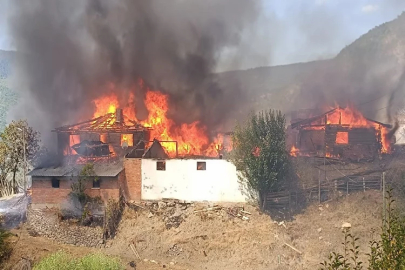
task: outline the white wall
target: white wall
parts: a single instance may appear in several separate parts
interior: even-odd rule
[[[142,159],[142,200],[159,200],[165,198],[194,201],[231,202],[245,202],[245,197],[240,190],[236,169],[234,165],[226,160],[214,159],[206,160],[184,159],[174,159],[166,160],[166,171],[158,171],[155,166],[158,160],[148,159]],[[197,161],[206,162],[206,170],[197,170]]]

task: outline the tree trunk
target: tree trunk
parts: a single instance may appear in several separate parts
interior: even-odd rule
[[[16,165],[13,170],[13,171],[12,188],[11,186],[12,190],[12,194],[16,194],[18,192],[16,182],[16,173],[18,169],[18,168]]]
[[[266,210],[265,209],[266,200],[266,196],[265,196],[264,192],[259,192],[259,206],[262,211]]]

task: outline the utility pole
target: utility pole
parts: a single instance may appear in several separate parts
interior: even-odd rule
[[[24,192],[25,194],[27,190],[27,186],[26,171],[26,163],[27,165],[26,158],[26,151],[25,134],[25,128],[22,128],[23,140],[23,147],[24,163],[23,175],[24,179],[23,178],[24,185]]]
[[[319,168],[318,170],[318,191],[319,205],[321,202],[321,173]]]
[[[385,170],[382,174],[382,185],[383,201],[383,227],[385,230],[386,222],[386,196],[385,192],[386,194],[385,185]]]

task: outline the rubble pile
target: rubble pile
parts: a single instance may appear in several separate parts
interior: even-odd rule
[[[186,202],[178,200],[165,200],[157,202],[142,202],[141,204],[137,204],[132,201],[128,203],[128,206],[133,209],[139,209],[149,211],[148,217],[151,218],[155,216],[159,216],[165,224],[166,229],[178,228],[183,221],[184,221],[186,217],[192,213],[192,207],[194,207],[193,203]]]
[[[132,201],[128,203],[128,206],[133,209],[138,210],[148,211],[148,217],[151,218],[155,216],[161,217],[165,225],[166,229],[178,228],[183,221],[189,216],[195,214],[199,215],[202,220],[212,219],[218,216],[232,218],[237,218],[248,222],[250,213],[244,210],[244,207],[235,206],[231,207],[227,207],[216,205],[212,205],[212,206],[200,204],[196,205],[194,203],[177,200],[163,200],[156,202],[148,202],[136,203]]]
[[[59,220],[57,211],[48,210],[36,210],[30,209],[28,212],[28,229],[31,236],[41,236],[49,238],[63,244],[70,244],[78,246],[95,247],[103,247],[104,245],[102,235],[102,228],[98,227],[94,227],[80,226],[78,223],[71,220],[61,221]]]

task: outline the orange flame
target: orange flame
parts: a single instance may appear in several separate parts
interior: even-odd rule
[[[336,143],[339,144],[348,144],[348,132],[337,132],[336,137]]]
[[[356,127],[373,128],[376,130],[377,134],[376,134],[379,138],[381,142],[382,146],[381,153],[391,153],[391,144],[390,140],[386,136],[389,132],[387,128],[378,123],[370,121],[363,116],[362,113],[357,110],[351,106],[344,108],[339,108],[327,116],[327,125],[341,125],[348,126],[351,128]],[[346,138],[338,138],[343,139],[343,143],[348,143],[348,137]],[[348,136],[342,134],[340,136]]]
[[[174,157],[176,154],[176,148],[179,155],[193,155],[218,156],[219,151],[223,149],[223,136],[218,136],[214,139],[210,140],[207,135],[206,128],[197,121],[190,123],[185,123],[178,125],[171,119],[167,117],[168,107],[168,96],[158,91],[147,89],[144,103],[149,113],[147,119],[139,122],[144,126],[152,128],[150,132],[150,140],[158,139],[167,152],[169,156]],[[115,112],[116,108],[123,108],[124,122],[128,124],[128,120],[137,121],[135,114],[135,95],[131,92],[126,104],[120,104],[117,97],[114,86],[110,86],[113,93],[102,96],[94,100],[95,109],[94,118],[110,113]],[[122,136],[121,142],[128,140],[128,147],[133,145],[133,137],[131,145],[129,141],[127,137]],[[144,87],[143,82],[139,82],[140,87]]]
[[[133,146],[133,135],[131,134],[121,134],[121,147],[122,145],[123,147],[125,142],[127,147],[128,145],[129,147]]]
[[[293,145],[290,151],[290,155],[294,157],[297,157],[299,150],[299,149],[294,146],[296,145]]]

